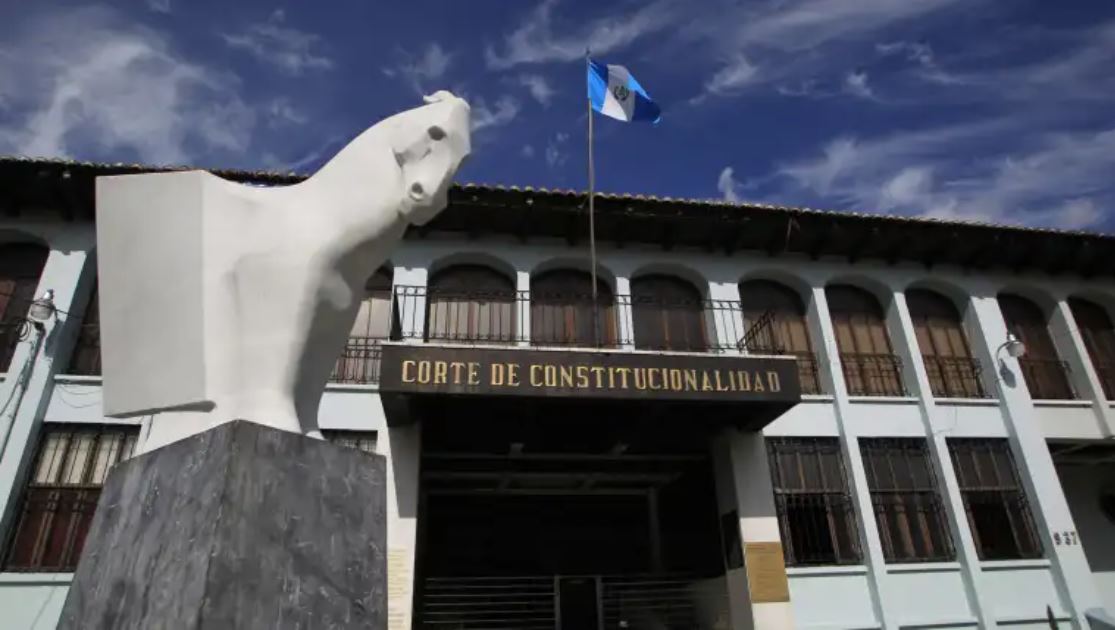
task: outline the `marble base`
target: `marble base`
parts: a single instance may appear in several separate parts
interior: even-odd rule
[[[353,449],[243,421],[226,424],[127,461],[109,474],[58,627],[62,629],[239,629],[386,628],[386,571],[385,458]]]

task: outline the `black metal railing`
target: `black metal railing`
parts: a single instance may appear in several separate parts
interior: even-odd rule
[[[885,354],[840,353],[840,359],[847,390],[849,395],[870,396],[903,396],[907,394],[901,375],[901,360],[897,355]]]
[[[923,361],[933,395],[938,397],[961,398],[984,398],[988,397],[981,378],[981,367],[977,359],[969,357],[944,357],[932,355],[923,355]]]
[[[379,382],[382,347],[382,343],[387,339],[376,337],[350,337],[335,365],[329,382],[363,384]]]
[[[1032,398],[1042,400],[1064,400],[1075,399],[1076,395],[1071,385],[1069,377],[1069,367],[1067,362],[1056,359],[1035,358],[1024,356],[1019,359],[1019,364]]]

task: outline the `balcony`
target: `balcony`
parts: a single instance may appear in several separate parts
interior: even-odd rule
[[[933,355],[923,355],[922,357],[933,395],[937,397],[952,398],[971,398],[980,399],[989,397],[981,380],[981,366],[976,359],[968,357],[945,357]]]
[[[1077,399],[1069,379],[1069,367],[1067,362],[1056,359],[1033,358],[1028,356],[1022,356],[1018,361],[1032,399],[1043,400],[1068,400]]]
[[[848,394],[854,396],[906,396],[907,392],[901,378],[901,360],[897,355],[885,354],[840,353],[840,359]]]

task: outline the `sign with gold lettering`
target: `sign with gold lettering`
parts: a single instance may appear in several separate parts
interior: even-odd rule
[[[487,348],[406,344],[385,344],[382,350],[380,388],[383,392],[460,394],[730,402],[741,401],[796,403],[801,399],[796,360],[791,357],[755,357],[732,355],[717,355]]]

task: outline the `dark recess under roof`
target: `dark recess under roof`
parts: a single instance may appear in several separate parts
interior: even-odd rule
[[[1115,276],[1115,236],[1086,233],[753,204],[609,194],[597,194],[596,203],[598,240],[620,247],[633,243],[655,244],[665,249],[688,247],[727,254],[743,250],[774,256],[796,254],[812,257],[838,256],[852,263],[870,258],[888,263],[912,262],[928,266],[953,265],[972,270],[1042,271],[1052,274],[1073,273],[1084,277]],[[465,184],[452,187],[449,208],[427,226],[412,229],[408,236],[419,239],[433,232],[460,232],[472,238],[495,234],[509,235],[524,241],[539,237],[562,238],[575,245],[587,239],[585,192]],[[94,181],[97,176],[187,170],[182,168],[0,157],[0,213],[9,218],[29,216],[50,208],[69,221],[92,221]],[[218,169],[210,171],[229,180],[260,185],[286,185],[303,181],[304,175]]]

